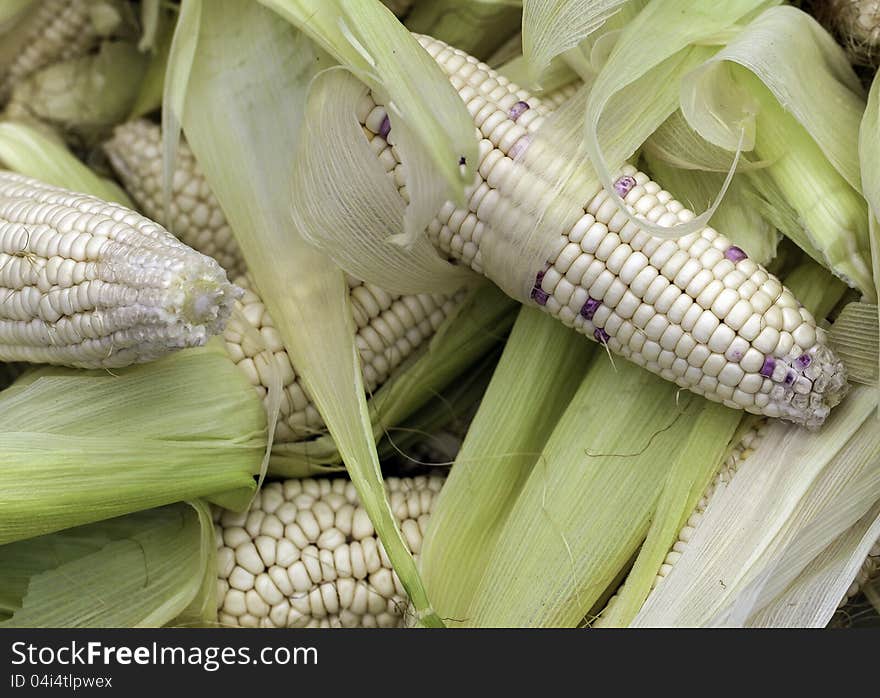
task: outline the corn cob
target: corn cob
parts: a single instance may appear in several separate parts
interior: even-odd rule
[[[876,67],[880,53],[880,3],[876,0],[825,0],[827,1],[813,3],[810,9],[823,24],[834,31],[847,51],[852,62],[860,66]]]
[[[402,296],[392,295],[373,285],[362,283],[349,277],[350,300],[357,329],[355,340],[361,360],[365,388],[369,394],[383,384],[398,366],[432,335],[457,306],[462,297],[426,294]],[[269,400],[268,389],[271,383],[265,351],[270,352],[284,387],[275,436],[277,443],[294,442],[322,433],[323,421],[290,361],[270,316],[246,277],[240,277],[235,283],[247,290],[239,305],[242,312],[233,316],[224,333],[227,351],[257,390],[268,406]],[[255,341],[252,333],[256,330],[263,342]]]
[[[224,333],[228,353],[246,375],[268,406],[271,377],[268,371],[266,350],[271,353],[284,385],[282,401],[275,436],[277,443],[294,442],[323,432],[323,422],[290,361],[272,321],[253,286],[243,274],[246,265],[228,224],[189,147],[181,141],[172,181],[171,228],[184,242],[200,252],[213,256],[231,273],[238,272],[235,283],[247,290]],[[365,389],[370,393],[382,385],[396,368],[431,336],[456,307],[462,296],[431,294],[399,296],[349,277],[350,300],[357,329],[356,342],[362,363]],[[145,213],[156,220],[163,221],[161,186],[161,130],[145,119],[120,125],[104,149],[125,187]],[[254,341],[255,330],[263,342]]]
[[[158,125],[146,120],[137,120],[120,125],[114,130],[113,137],[104,144],[104,149],[116,174],[143,212],[152,219],[161,222],[185,244],[215,259],[233,279],[244,273],[245,264],[232,232],[188,145],[184,142],[180,142],[172,182],[169,220],[165,219],[162,195],[162,157],[161,131]]]
[[[157,224],[124,207],[48,185],[17,174],[0,171],[0,337],[0,361],[23,361],[70,365],[83,368],[116,367],[152,360],[179,348],[203,345],[209,336],[221,332],[239,290],[232,286],[215,261],[186,247]]]
[[[97,43],[99,37],[91,20],[89,0],[42,0],[26,20],[27,26],[14,30],[27,33],[26,38],[22,37],[21,51],[0,77],[0,102],[5,101],[16,84],[47,65],[85,54]]]
[[[360,506],[353,483],[345,479],[305,479],[268,483],[256,497],[249,512],[240,514],[215,508],[214,516],[218,553],[218,620],[222,625],[252,627],[402,627],[408,600],[364,509]],[[428,520],[444,480],[436,476],[421,476],[413,478],[386,478],[385,485],[394,512],[411,552],[418,556]]]
[[[603,188],[596,193],[584,195],[584,205],[565,212],[570,225],[543,268],[518,270],[524,282],[534,281],[530,300],[550,314],[613,351],[684,388],[732,408],[784,419],[812,428],[818,427],[847,391],[844,367],[827,345],[825,335],[811,315],[779,281],[711,227],[671,241],[649,235],[627,220]],[[416,37],[447,74],[476,121],[480,151],[477,179],[467,191],[468,209],[458,209],[449,201],[428,228],[428,236],[440,251],[497,281],[511,270],[486,268],[481,253],[481,238],[487,229],[503,230],[508,210],[500,184],[522,174],[531,178],[528,195],[539,202],[541,186],[546,197],[552,197],[551,184],[540,180],[513,161],[524,152],[549,111],[540,101],[472,57],[428,36]],[[632,211],[659,225],[668,226],[693,219],[695,215],[644,174],[627,165],[619,172],[614,187]],[[390,122],[381,101],[368,92],[356,109],[366,137],[407,202],[406,174],[394,147]],[[553,163],[566,161],[562,152],[544,170],[554,172]]]

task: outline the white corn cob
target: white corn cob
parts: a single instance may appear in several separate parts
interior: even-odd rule
[[[160,126],[142,119],[120,125],[114,131],[113,137],[103,145],[115,173],[146,216],[163,224],[183,242],[194,249],[212,257],[234,278],[244,273],[245,265],[239,248],[217,200],[201,172],[189,146],[183,141],[179,144],[173,177],[169,213],[171,218],[166,220],[163,206],[162,185],[162,147]]]
[[[423,343],[428,340],[461,301],[461,297],[428,294],[399,296],[390,294],[374,285],[362,283],[349,277],[350,299],[357,330],[355,339],[361,360],[365,389],[370,393],[383,384],[397,367]],[[268,406],[269,400],[268,390],[272,380],[266,350],[270,353],[284,386],[280,410],[275,434],[277,443],[298,441],[321,433],[324,428],[323,421],[291,363],[280,337],[264,305],[245,277],[240,277],[235,283],[247,290],[239,303],[240,312],[233,315],[224,333],[228,354],[255,387]],[[262,341],[255,341],[255,330]]]
[[[535,280],[531,297],[537,306],[615,352],[682,387],[733,408],[784,419],[813,428],[819,426],[848,389],[843,365],[827,346],[824,331],[779,281],[711,227],[672,241],[651,236],[626,219],[603,189],[584,195],[584,204],[563,212],[570,224],[543,268],[519,270],[524,281]],[[502,278],[510,270],[486,268],[479,248],[485,228],[501,229],[506,211],[498,184],[522,174],[531,178],[528,195],[539,201],[542,186],[547,197],[552,196],[551,186],[513,160],[525,150],[549,111],[540,101],[472,57],[430,37],[416,37],[447,74],[473,116],[478,130],[480,159],[476,181],[466,192],[469,208],[459,210],[449,201],[428,228],[428,234],[439,250],[493,279]],[[627,165],[617,176],[615,189],[633,211],[660,225],[668,226],[693,219],[695,215],[642,173]],[[386,110],[370,93],[358,106],[358,116],[380,161],[408,201],[404,169],[397,156]],[[564,163],[565,153],[549,154],[554,162]],[[556,171],[552,163],[544,171]]]
[[[214,515],[218,552],[218,621],[224,626],[268,627],[402,627],[408,600],[351,482],[345,479],[305,479],[268,483],[256,497],[249,512],[240,514],[215,508]],[[411,478],[387,478],[384,485],[410,551],[418,558],[426,527],[444,479],[436,476]]]
[[[375,286],[349,278],[350,299],[357,330],[356,341],[362,364],[365,388],[370,393],[382,385],[396,368],[433,334],[460,302],[462,297],[437,294],[401,295],[390,294]],[[323,432],[323,422],[290,361],[272,321],[261,300],[245,276],[238,276],[234,282],[247,290],[224,333],[228,353],[246,375],[268,405],[268,391],[272,378],[268,370],[266,350],[271,353],[284,387],[275,436],[277,443],[298,441]],[[243,274],[246,265],[228,224],[188,145],[181,141],[173,177],[173,189],[170,205],[171,229],[186,244],[217,259],[229,272]],[[149,121],[139,120],[119,126],[104,147],[113,166],[128,191],[146,214],[158,221],[164,220],[161,186],[161,129]],[[263,341],[254,341],[255,330]]]
[[[84,368],[115,367],[152,360],[176,349],[204,344],[208,337],[222,331],[239,291],[228,280],[216,261],[185,246],[157,224],[120,205],[48,185],[14,173],[0,171],[0,361],[20,361],[70,365]]]
[[[22,40],[22,49],[0,78],[0,101],[5,101],[17,83],[48,65],[85,54],[97,43],[99,36],[93,25],[90,13],[89,0],[40,0],[33,12],[24,20],[26,27],[17,27],[12,31],[27,32],[27,38]]]

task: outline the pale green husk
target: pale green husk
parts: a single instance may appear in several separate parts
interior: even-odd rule
[[[0,122],[0,161],[3,167],[57,186],[92,195],[133,208],[133,204],[127,195],[116,183],[98,176],[71,153],[62,143],[27,125],[11,122]]]
[[[438,66],[387,8],[377,2],[350,3],[339,0],[259,0],[288,20],[380,96],[386,105],[402,162],[407,165],[410,202],[406,207],[403,228],[395,237],[400,243],[411,244],[419,237],[446,199],[464,203],[464,189],[473,179],[477,153],[477,144],[471,119],[462,102]],[[315,178],[329,175],[318,170],[310,174]],[[458,163],[463,156],[467,164],[462,168]]]
[[[170,623],[203,623],[212,621],[216,615],[215,542],[210,510],[205,504],[197,501],[166,506],[1,546],[0,557],[0,627],[60,628],[73,627],[157,627]],[[210,570],[211,588],[202,587],[205,570]]]
[[[0,394],[0,452],[4,466],[0,471],[0,543],[6,543],[196,497],[219,498],[226,506],[239,509],[247,506],[254,491],[266,444],[266,415],[258,396],[216,341],[208,347],[183,350],[153,363],[109,371],[40,367],[26,372]]]
[[[484,60],[520,28],[522,0],[431,0],[416,3],[405,19],[405,25],[411,31],[432,36],[466,52],[480,59]]]
[[[650,526],[674,462],[712,467],[732,435],[741,414],[688,395],[677,400],[675,387],[629,363],[610,366],[606,354],[540,312],[523,310],[436,508],[422,549],[422,570],[437,612],[465,626],[575,626],[584,618],[635,553]],[[672,504],[664,511],[676,524],[684,513],[685,501],[670,492]],[[673,491],[688,493],[695,487],[693,475],[677,477]]]

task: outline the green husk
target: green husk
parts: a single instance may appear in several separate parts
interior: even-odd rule
[[[880,352],[880,333],[878,333],[878,305],[854,302],[846,305],[832,327],[829,338],[830,342],[847,368],[848,381],[877,386],[878,382],[878,366],[877,357]]]
[[[487,59],[493,52],[520,29],[522,0],[431,0],[431,2],[417,2],[405,20],[405,25],[411,31],[432,36],[483,60]]]
[[[64,144],[27,125],[11,122],[0,122],[0,161],[3,167],[57,186],[92,195],[133,208],[133,204],[127,195],[116,183],[98,176],[71,153]]]
[[[402,160],[407,165],[410,200],[406,206],[402,231],[398,236],[400,242],[411,244],[424,230],[445,201],[465,202],[464,190],[472,181],[477,160],[477,144],[470,115],[439,67],[387,8],[376,2],[347,3],[340,0],[259,0],[289,21],[381,97],[388,108],[390,122]],[[461,158],[465,158],[465,167],[458,165]]]
[[[219,345],[212,341],[211,347],[183,350],[153,363],[108,371],[39,367],[25,373],[0,394],[0,451],[4,465],[0,475],[0,543],[6,543],[196,497],[214,498],[237,510],[246,507],[255,488],[254,476],[260,471],[266,440],[266,415],[259,398]]]
[[[207,623],[215,618],[216,548],[210,510],[204,503],[196,501],[156,508],[5,545],[0,548],[0,627],[60,628],[69,627],[157,627],[173,622]],[[211,586],[203,585],[207,570],[210,574]]]
[[[596,347],[539,310],[522,308],[488,389],[472,422],[434,511],[423,543],[420,564],[425,583],[435,608],[452,625],[472,625],[470,607],[493,550],[503,536],[506,519],[537,462],[545,443],[583,376]]]
[[[816,249],[822,255],[817,259],[852,286],[859,288],[864,293],[873,294],[874,290],[871,274],[867,207],[859,192],[852,188],[826,158],[817,144],[800,124],[782,108],[773,96],[751,72],[732,67],[738,81],[761,107],[756,117],[755,156],[770,163],[765,172],[797,213],[800,232],[789,227],[782,230],[812,257]],[[756,173],[748,173],[754,177],[760,176]]]
[[[373,432],[377,439],[388,432],[392,437],[380,443],[380,455],[390,455],[396,442],[394,435],[399,429],[415,428],[417,423],[428,425],[450,410],[444,398],[427,403],[460,379],[466,369],[495,348],[505,336],[515,317],[517,304],[491,285],[482,285],[471,293],[454,315],[447,319],[430,340],[428,347],[396,370],[393,376],[372,395],[368,403]],[[341,470],[340,455],[332,437],[325,435],[312,440],[274,445],[268,471],[275,476],[302,477]]]
[[[160,14],[158,20],[149,55],[149,62],[138,93],[127,120],[133,120],[157,110],[161,107],[164,88],[164,77],[167,65],[175,25],[176,15],[168,10]],[[140,50],[144,49],[139,45]]]
[[[871,415],[876,404],[872,389],[859,386],[834,410],[820,432],[808,432],[780,421],[773,422],[751,456],[743,461],[728,486],[717,493],[678,562],[645,603],[634,622],[634,626],[746,626],[762,624],[762,614],[775,611],[790,585],[827,551],[833,549],[833,557],[846,557],[854,545],[862,545],[858,537],[842,547],[837,545],[840,535],[860,521],[876,504],[880,491],[880,477],[875,466],[880,453],[880,434]],[[822,626],[830,619],[851,580],[845,564],[838,567],[828,593],[815,600],[784,609],[787,626]]]

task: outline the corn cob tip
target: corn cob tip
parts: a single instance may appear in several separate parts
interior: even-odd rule
[[[817,329],[817,343],[807,351],[802,353],[795,352],[781,359],[767,356],[759,373],[775,383],[769,394],[772,416],[778,416],[810,429],[816,429],[822,425],[833,407],[840,403],[849,389],[844,364],[824,342],[823,332]],[[778,410],[778,415],[772,413]]]
[[[182,348],[204,345],[210,336],[221,334],[243,290],[230,283],[223,268],[212,258],[187,247],[156,223],[122,206],[46,184],[15,173],[0,171],[0,286],[5,294],[0,305],[0,360],[58,364],[86,368],[112,368],[150,361]]]

